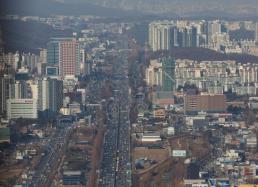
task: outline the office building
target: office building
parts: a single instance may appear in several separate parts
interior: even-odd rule
[[[13,76],[10,74],[4,74],[0,76],[0,115],[4,115],[6,114],[7,106],[7,101],[10,97],[11,99],[11,85],[13,84],[14,80]]]
[[[221,94],[221,95],[202,94],[200,95],[185,95],[184,100],[184,104],[185,112],[188,113],[192,113],[204,111],[205,112],[225,112],[226,110],[226,96]]]
[[[53,65],[58,65],[59,63],[59,49],[61,40],[56,38],[52,38],[50,42],[48,42],[47,46],[46,59],[47,63]],[[44,56],[44,52],[42,52],[43,54],[41,54],[42,61],[44,61]]]
[[[63,105],[63,81],[55,78],[44,78],[38,81],[38,107],[39,111],[44,111],[55,112],[53,113],[58,112]]]
[[[49,110],[53,112],[58,112],[63,105],[63,82],[62,80],[54,79],[50,79],[49,82]]]
[[[24,118],[25,119],[36,119],[38,118],[37,101],[36,99],[8,99],[7,102],[7,117],[9,120],[12,119]]]

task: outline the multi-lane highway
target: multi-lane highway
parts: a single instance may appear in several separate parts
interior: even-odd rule
[[[103,148],[102,162],[101,166],[101,170],[99,182],[99,187],[121,187],[119,186],[127,187],[131,187],[131,175],[130,152],[130,130],[129,111],[130,99],[128,93],[129,84],[128,81],[128,77],[124,73],[127,67],[127,62],[125,56],[121,55],[119,59],[121,63],[114,68],[116,73],[120,75],[119,79],[112,80],[112,83],[114,98],[108,105],[107,113],[109,118],[107,126],[107,130],[105,136]]]
[[[38,187],[40,187],[51,186],[53,179],[54,174],[65,151],[65,147],[67,138],[71,129],[71,124],[67,124],[64,128],[60,129],[56,129],[56,131],[49,141],[45,147],[45,151],[44,152],[41,156],[41,158],[38,163],[35,169],[36,169],[31,182],[31,186]]]

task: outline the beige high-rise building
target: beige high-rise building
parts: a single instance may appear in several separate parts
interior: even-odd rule
[[[258,42],[258,23],[256,23],[255,30],[255,41]]]
[[[156,85],[157,86],[162,86],[162,64],[157,60],[151,60],[149,67],[146,69],[145,73],[145,77],[147,85],[152,86]]]
[[[152,50],[154,51],[163,50],[167,50],[171,49],[171,30],[173,26],[174,25],[170,22],[153,22],[149,24],[149,44]]]
[[[71,40],[73,41],[65,41],[61,43],[60,42],[60,47],[59,71],[60,75],[64,76],[69,75],[76,75],[74,76],[80,75],[80,55],[79,44],[77,41]]]

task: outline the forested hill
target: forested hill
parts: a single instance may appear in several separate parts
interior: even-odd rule
[[[60,15],[70,15],[74,16],[83,15],[88,15],[108,17],[134,16],[141,14],[134,11],[128,11],[106,7],[103,7],[86,2],[78,4],[74,3],[62,3],[61,1],[49,0],[0,0],[0,15],[14,14],[19,15],[43,16]]]
[[[7,20],[1,20],[0,24],[2,33],[2,39],[4,43],[4,48],[6,52],[13,52],[17,51],[24,52],[31,52],[38,53],[40,48],[46,47],[46,45],[48,41],[51,37],[68,37],[72,36],[72,31],[68,30],[56,30],[52,28],[53,27],[41,23],[33,22],[16,21],[12,20],[13,21]]]
[[[176,59],[189,59],[197,61],[215,61],[230,60],[234,60],[241,63],[249,63],[247,62],[254,63],[258,63],[258,57],[256,56],[244,54],[223,54],[209,49],[201,48],[175,48],[170,51],[160,51],[156,52],[151,55],[152,58],[156,58],[164,56],[171,56],[175,58]]]

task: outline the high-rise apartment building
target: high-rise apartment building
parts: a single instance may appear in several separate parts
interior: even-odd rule
[[[11,66],[12,66],[13,69],[16,70],[19,68],[20,64],[20,56],[18,52],[14,53],[11,53],[3,54],[3,58],[5,62],[6,63]]]
[[[258,23],[256,23],[255,28],[255,41],[258,42]]]
[[[29,81],[28,83],[30,88],[31,98],[39,100],[38,99],[38,93],[39,89],[38,91],[38,85],[37,81]]]
[[[216,34],[220,34],[222,30],[222,25],[220,21],[216,20],[217,21],[212,21],[207,23],[207,43],[209,44],[213,42],[213,36]]]
[[[162,63],[161,63],[157,60],[151,60],[150,63],[149,67],[146,69],[145,74],[145,78],[147,85],[152,86],[157,86],[161,87],[162,85]]]
[[[27,53],[23,53],[21,56],[21,66],[22,68],[25,67],[29,68],[31,71],[35,71],[33,70],[37,67],[37,63],[39,62],[39,56],[34,54],[29,53],[25,54]]]
[[[47,48],[47,63],[50,65],[54,65],[59,67],[59,75],[64,76],[69,75],[73,75],[75,76],[80,75],[81,58],[80,53],[80,46],[77,40],[73,38],[54,38],[48,43]]]
[[[39,59],[40,63],[47,63],[47,49],[42,49],[41,48],[40,53]],[[48,44],[47,44],[49,48],[50,46],[49,42]],[[50,52],[50,47],[49,50]]]
[[[177,27],[174,23],[166,21],[162,22],[153,22],[149,24],[149,45],[153,51],[164,50],[169,50],[173,48],[174,47],[198,47],[199,45],[199,39],[197,29],[195,26],[191,25],[192,26]]]
[[[153,51],[162,50],[168,50],[175,46],[175,42],[176,44],[175,37],[176,35],[174,25],[169,22],[153,22],[149,24],[149,44]]]

